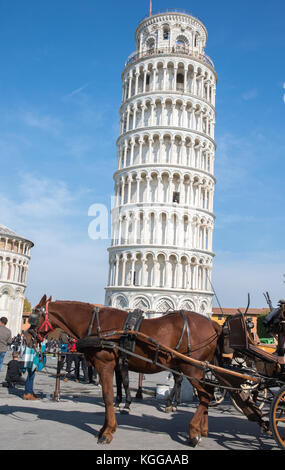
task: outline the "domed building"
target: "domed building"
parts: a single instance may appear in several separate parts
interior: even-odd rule
[[[34,244],[25,238],[17,234],[6,226],[0,224],[0,317],[4,316],[8,318],[8,322],[7,326],[11,331],[13,337],[21,332],[22,317],[27,279],[27,274],[30,257],[30,251]]]

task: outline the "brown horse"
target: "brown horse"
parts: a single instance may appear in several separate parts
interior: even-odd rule
[[[213,388],[200,382],[203,377],[203,370],[186,362],[180,357],[172,354],[161,348],[157,349],[154,342],[172,349],[176,348],[177,352],[186,355],[189,348],[189,340],[191,345],[191,357],[197,360],[210,362],[214,359],[218,340],[222,330],[219,324],[195,312],[184,312],[190,332],[189,339],[185,333],[186,325],[180,312],[175,312],[153,319],[143,319],[139,331],[154,341],[150,341],[144,338],[137,336],[134,354],[152,361],[146,362],[140,358],[130,356],[128,363],[129,370],[146,374],[153,374],[163,370],[157,363],[165,366],[173,370],[178,370],[189,377],[198,394],[199,404],[189,426],[189,441],[192,446],[197,445],[202,436],[208,436],[208,405],[212,398]],[[73,338],[78,339],[85,337],[90,333],[91,320],[94,306],[87,303],[71,301],[52,301],[44,296],[33,310],[30,316],[31,327],[27,334],[37,335],[41,339],[53,328],[61,328]],[[117,425],[114,409],[113,377],[115,368],[118,363],[119,352],[116,347],[110,348],[100,347],[87,347],[84,352],[87,359],[96,369],[100,378],[105,406],[105,421],[98,438],[98,443],[110,443],[116,430]],[[91,336],[97,338],[110,334],[110,338],[115,344],[119,344],[120,335],[114,335],[114,331],[122,329],[128,312],[117,309],[104,307],[99,310],[98,316],[92,324]]]

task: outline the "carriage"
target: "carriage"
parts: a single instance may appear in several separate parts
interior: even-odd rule
[[[126,378],[128,370],[149,374],[165,370],[172,372],[177,377],[186,377],[197,390],[199,405],[189,425],[189,443],[193,446],[197,445],[202,437],[208,435],[208,407],[217,386],[229,392],[248,419],[257,422],[263,431],[273,435],[279,447],[285,451],[285,301],[280,301],[279,307],[271,312],[265,319],[267,326],[278,338],[277,350],[272,354],[256,344],[252,338],[244,314],[240,312],[228,319],[222,327],[215,322],[194,312],[177,311],[156,319],[142,319],[142,312],[128,312],[106,307],[100,309],[92,305],[79,302],[57,301],[53,302],[45,296],[33,310],[30,319],[31,326],[28,334],[40,341],[54,328],[61,328],[77,339],[77,349],[85,354],[88,361],[95,366],[100,376],[105,406],[105,421],[99,435],[98,443],[110,443],[117,426],[114,410],[113,381],[115,367],[119,365]],[[270,405],[270,411],[263,412],[260,406],[260,400]],[[229,356],[243,359],[242,364],[238,361],[228,361]]]
[[[258,379],[258,381],[248,380],[241,385],[241,388],[249,394],[255,402],[260,410],[264,410],[262,413],[262,418],[269,416],[270,423],[269,427],[279,447],[285,450],[285,341],[284,329],[285,311],[285,301],[280,301],[280,312],[284,319],[276,322],[275,328],[270,325],[271,329],[278,337],[276,344],[257,342],[251,332],[251,323],[247,321],[245,313],[239,311],[225,322],[223,334],[224,345],[222,355],[222,360],[221,364],[225,368],[252,376],[253,379]],[[213,374],[210,367],[204,374],[205,380],[207,380],[215,385],[215,390],[213,400],[210,405],[214,406],[219,405],[223,401],[228,390],[213,378]],[[242,413],[242,409],[236,401],[234,396],[231,396],[232,403],[237,410]]]
[[[229,354],[232,354],[231,365],[235,361],[239,370],[250,374],[259,379],[258,384],[253,384],[249,381],[247,386],[255,401],[259,403],[260,410],[266,403],[270,405],[270,411],[266,410],[263,417],[269,414],[270,422],[270,429],[279,447],[285,450],[285,326],[285,300],[279,302],[279,307],[272,310],[265,320],[265,325],[273,334],[277,336],[277,342],[276,346],[258,343],[254,340],[244,314],[239,312],[231,318],[227,320],[224,330],[224,339],[226,343],[224,350],[224,361],[225,367],[228,362]]]

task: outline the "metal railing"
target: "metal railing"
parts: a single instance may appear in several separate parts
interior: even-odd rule
[[[185,14],[194,18],[201,22],[203,21],[198,17],[197,16],[192,14],[192,12],[187,10],[174,8],[175,9],[171,9],[171,8],[169,9],[159,10],[153,11],[151,16],[148,14],[143,17],[140,21],[139,23],[140,23],[146,19],[159,14],[176,13]]]
[[[126,66],[139,59],[151,56],[158,55],[167,55],[172,54],[185,55],[189,57],[197,58],[197,59],[202,61],[214,68],[214,63],[208,55],[204,53],[202,54],[198,52],[188,49],[190,48],[182,47],[177,45],[172,47],[159,48],[155,48],[140,52],[135,51],[129,56],[124,66]]]

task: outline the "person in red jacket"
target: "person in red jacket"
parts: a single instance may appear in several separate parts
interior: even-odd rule
[[[88,374],[88,368],[86,358],[81,354],[77,353],[76,344],[76,340],[72,338],[70,338],[68,345],[68,353],[66,359],[67,364],[66,367],[66,372],[67,372],[66,376],[64,380],[65,381],[67,382],[71,376],[72,362],[74,362],[75,380],[77,382],[79,382],[80,372],[80,364],[82,365],[82,369],[84,377],[84,381],[85,383],[89,383]]]

